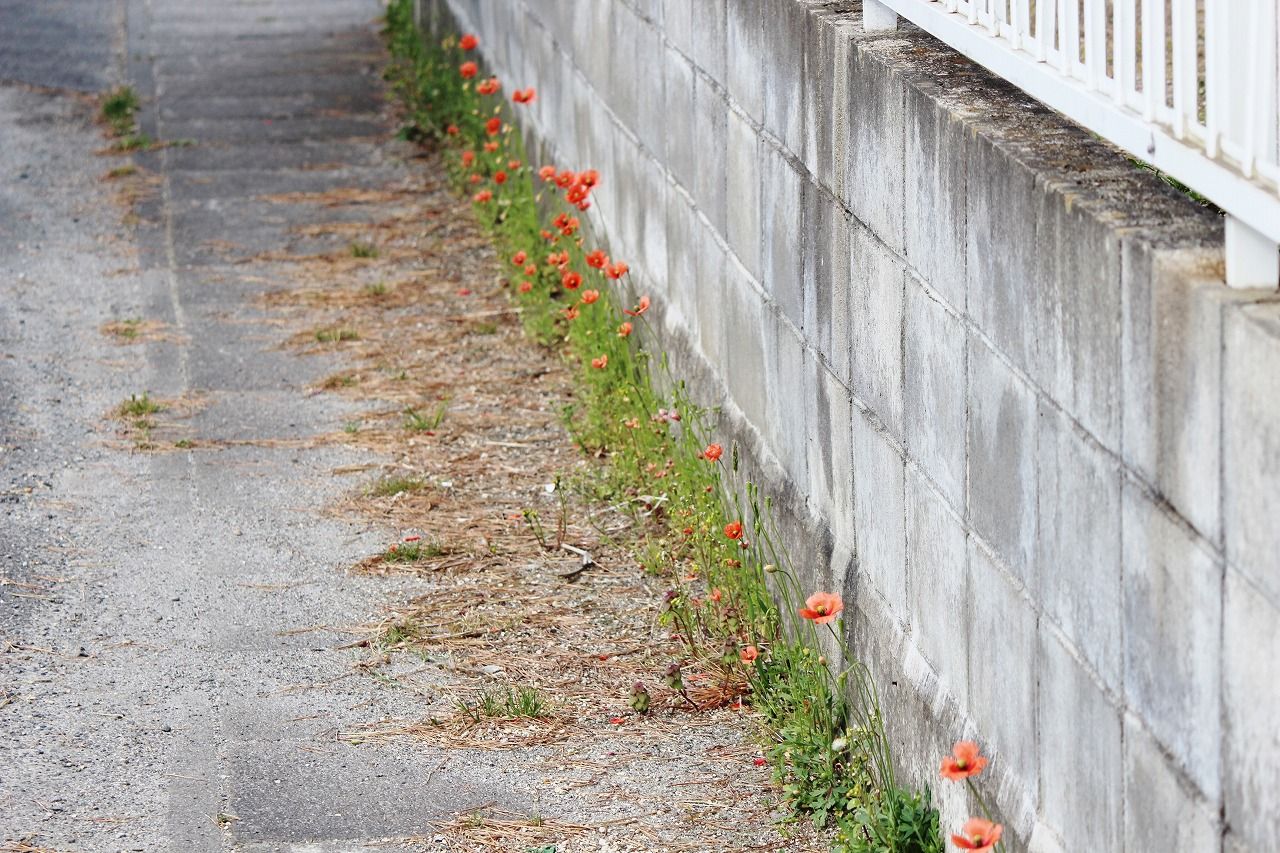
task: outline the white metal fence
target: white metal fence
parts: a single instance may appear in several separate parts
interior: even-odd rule
[[[864,0],[866,29],[892,29],[899,14],[1011,83],[1210,199],[1227,213],[1227,281],[1234,286],[1276,286],[1280,281],[1280,40],[1278,0]]]

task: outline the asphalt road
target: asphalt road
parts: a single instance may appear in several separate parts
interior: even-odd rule
[[[321,509],[351,485],[332,470],[357,460],[349,450],[306,447],[306,437],[341,428],[344,403],[302,391],[334,368],[323,358],[301,359],[280,347],[280,333],[253,304],[271,270],[252,260],[255,253],[287,244],[293,228],[324,212],[302,207],[289,214],[257,200],[262,193],[384,184],[406,169],[387,155],[378,97],[377,0],[190,2],[183,0],[40,2],[0,0],[0,295],[0,845],[24,840],[61,851],[340,851],[362,849],[364,840],[426,832],[428,819],[489,798],[498,773],[481,765],[452,776],[438,758],[405,744],[353,748],[331,736],[345,721],[413,712],[408,699],[348,675],[357,652],[335,653],[333,635],[281,631],[365,620],[388,593],[388,581],[345,577],[340,569],[381,548],[386,534],[357,521],[324,516]],[[145,99],[142,129],[159,139],[197,142],[136,156],[150,181],[133,215],[113,200],[103,174],[120,160],[95,154],[105,144],[84,96],[129,79]],[[174,428],[222,446],[215,450],[135,452],[108,415],[123,399],[143,392],[197,404]],[[103,323],[134,317],[167,323],[167,339],[121,347],[99,331]]]

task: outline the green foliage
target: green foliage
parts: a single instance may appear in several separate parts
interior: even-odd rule
[[[459,711],[477,723],[484,717],[506,719],[529,718],[542,718],[548,715],[548,703],[539,691],[531,687],[520,687],[514,690],[510,687],[499,690],[484,691],[474,702],[458,701]]]
[[[354,341],[359,339],[359,334],[356,330],[347,328],[335,328],[333,329],[320,329],[315,332],[315,338],[317,342],[328,343]]]
[[[443,421],[447,411],[447,402],[442,402],[430,413],[424,414],[411,407],[404,410],[404,429],[411,431],[424,432],[436,430]]]
[[[100,109],[101,119],[108,124],[114,136],[123,137],[133,134],[135,127],[135,118],[140,102],[136,92],[129,86],[125,85],[113,89],[102,97]]]
[[[147,391],[139,396],[135,394],[118,406],[117,411],[120,416],[139,418],[158,413],[164,410],[164,406],[150,398]]]

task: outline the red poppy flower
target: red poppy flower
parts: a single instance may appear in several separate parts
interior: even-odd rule
[[[591,206],[591,202],[584,199],[576,204],[577,209],[583,212],[587,211]]]
[[[589,169],[584,171],[577,176],[577,183],[588,188],[592,188],[599,183],[599,173],[593,169]]]
[[[532,102],[536,96],[536,91],[532,86],[523,90],[517,90],[513,93],[512,98],[514,102],[522,104],[527,104]]]
[[[718,460],[722,457],[723,450],[722,445],[715,443],[707,445],[703,453],[704,458],[713,462]]]
[[[533,286],[532,282],[526,280],[521,282],[518,288],[520,293],[528,293],[532,290]]]
[[[465,79],[474,78],[478,72],[478,67],[475,62],[468,61],[462,64],[459,69],[461,77]]]
[[[631,322],[623,322],[618,328],[617,332],[618,336],[624,338],[629,336],[633,329]]]
[[[493,177],[495,183],[500,185],[505,183],[507,179],[507,174],[503,171],[498,171]]]
[[[600,295],[598,291],[589,289],[584,291],[581,296],[583,304],[593,304],[598,300]]]
[[[514,265],[518,266],[524,264],[527,259],[527,255],[525,251],[521,250],[514,255],[511,260]]]
[[[757,647],[754,645],[748,645],[740,651],[740,659],[745,663],[754,662],[758,657],[759,653]]]
[[[477,36],[473,34],[465,34],[460,40],[459,45],[463,51],[470,51],[477,47],[479,43]]]
[[[739,521],[735,521],[725,525],[723,531],[725,536],[732,540],[739,540],[743,534],[743,524]]]
[[[980,817],[972,817],[964,825],[960,834],[955,834],[951,836],[953,843],[960,849],[980,851],[987,851],[992,850],[1002,836],[1003,828],[1000,824],[995,824]]]
[[[552,232],[548,230],[544,229],[540,231],[541,237],[545,240],[552,241],[554,236]]]
[[[973,741],[960,741],[955,744],[951,755],[946,756],[942,759],[940,772],[943,778],[953,781],[960,781],[980,774],[989,760],[980,754],[979,746]]]
[[[629,267],[624,261],[617,261],[605,270],[607,276],[611,279],[618,280],[629,271]]]
[[[585,200],[589,194],[589,189],[583,186],[575,184],[566,191],[566,200],[572,204],[578,204]]]
[[[563,213],[558,214],[553,221],[553,225],[558,229],[563,229],[568,223],[569,219],[568,214],[561,212]]]
[[[474,195],[474,202],[481,203],[491,200],[492,196],[492,192],[486,189],[478,192]]]
[[[556,170],[554,166],[550,165],[545,165],[539,169],[538,175],[542,181],[552,181],[556,176]]]
[[[832,593],[818,592],[808,597],[805,603],[807,607],[799,609],[799,615],[818,624],[826,624],[834,620],[843,608],[842,598],[838,594]]]
[[[499,150],[499,143],[490,141],[491,142],[485,142],[483,146],[485,151],[489,153],[493,153]]]
[[[568,188],[575,182],[576,174],[569,170],[562,170],[556,177],[556,184],[561,188]]]
[[[629,316],[638,317],[645,313],[651,305],[650,299],[647,295],[641,297],[637,305],[634,309],[627,309],[623,312]]]
[[[476,155],[474,151],[468,150],[463,152],[461,156],[463,165],[469,167],[473,164]]]
[[[452,135],[456,135],[460,132],[456,125],[450,124],[446,130],[447,134]]]
[[[521,161],[513,159],[508,161],[508,169],[513,171],[519,169],[522,165]]]
[[[597,269],[603,269],[608,263],[608,257],[603,250],[596,250],[586,255],[585,259],[588,266]]]
[[[486,132],[491,136],[496,135],[502,130],[502,120],[496,116],[489,119],[486,123]]]
[[[477,184],[482,181],[482,177],[477,173],[472,173],[469,177],[469,181],[473,184]]]
[[[528,276],[535,276],[537,272],[537,268],[535,264],[530,264],[524,268],[524,274]]]
[[[404,537],[403,541],[408,542],[412,542],[419,541],[422,537],[418,535],[410,535]]]
[[[490,95],[494,94],[500,90],[501,85],[499,81],[496,77],[492,77],[479,83],[476,88],[478,93],[482,95]]]
[[[566,319],[570,321],[576,320],[579,316],[579,309],[575,304],[565,309],[563,313]]]
[[[572,290],[576,289],[581,285],[582,279],[581,275],[575,271],[570,270],[565,272],[562,276],[562,285],[565,289]]]
[[[607,367],[608,361],[608,355],[601,355],[598,357],[592,359],[591,364],[594,369],[603,369]]]

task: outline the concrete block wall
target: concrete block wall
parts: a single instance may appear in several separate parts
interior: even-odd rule
[[[1228,291],[1223,284],[1220,222],[1105,145],[906,24],[895,33],[863,33],[860,3],[817,0],[420,0],[427,24],[478,32],[485,60],[511,85],[537,85],[540,99],[523,115],[530,146],[548,163],[601,169],[604,181],[591,216],[594,235],[631,263],[677,365],[724,414],[724,430],[744,442],[758,476],[777,497],[812,583],[842,591],[849,603],[851,640],[878,676],[902,773],[933,788],[949,827],[974,810],[959,787],[939,784],[936,763],[956,737],[977,737],[995,760],[987,784],[1018,849],[1273,851],[1280,836],[1280,453],[1280,302],[1274,292]]]

